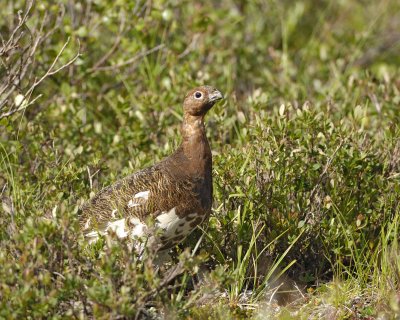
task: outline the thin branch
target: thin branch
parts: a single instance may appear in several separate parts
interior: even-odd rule
[[[25,25],[26,22],[28,18],[28,16],[33,5],[33,0],[29,0],[28,3],[26,11],[24,16],[22,18],[21,15],[21,11],[18,12],[18,16],[19,20],[18,24],[14,29],[9,39],[5,45],[2,49],[6,48],[10,46],[10,44],[15,43],[13,40],[14,40],[15,35],[23,25]],[[4,51],[2,52],[0,49],[0,54],[3,53]]]
[[[124,14],[121,14],[121,22],[119,26],[119,30],[115,40],[110,50],[95,63],[93,67],[89,68],[88,71],[90,73],[94,71],[99,69],[111,56],[116,50],[118,47],[121,41],[121,36],[125,28],[125,24],[126,20]]]
[[[195,50],[200,37],[200,33],[195,33],[197,34],[194,34],[191,41],[188,46],[187,46],[183,52],[178,55],[178,59],[181,59],[187,55],[191,52]]]
[[[38,80],[34,82],[31,86],[25,93],[22,101],[29,101],[32,94],[35,88],[39,85],[47,78],[59,72],[69,66],[73,64],[81,54],[80,51],[80,44],[78,40],[79,47],[77,54],[71,59],[66,63],[54,70],[53,69],[59,60],[64,51],[70,42],[70,38],[68,38],[48,69],[42,77]],[[41,96],[38,96],[28,103],[27,103],[21,107],[19,107],[22,103],[16,108],[4,113],[0,114],[0,119],[7,117],[15,113],[25,109],[39,98]],[[39,38],[38,38],[32,49],[28,59],[33,55],[39,42]],[[12,93],[13,89],[8,92],[3,100],[0,104],[0,107]],[[25,74],[26,70],[22,73]],[[25,68],[27,70],[27,64]],[[22,81],[20,79],[18,82]]]
[[[20,105],[25,104],[19,108],[13,109],[7,112],[0,114],[0,119],[11,116],[12,115],[15,113],[22,111],[27,108],[27,107],[31,105],[43,95],[40,94],[31,101],[28,103],[24,104],[25,99],[23,101]]]
[[[28,91],[28,92],[33,91],[33,89],[37,86],[46,78],[57,73],[63,69],[74,63],[77,58],[81,55],[79,51],[81,49],[78,49],[78,53],[69,61],[68,62],[57,69],[53,71],[52,70],[55,65],[58,61],[68,44],[69,44],[70,39],[69,37],[59,52],[48,70],[39,80],[34,83]]]
[[[340,150],[343,145],[345,140],[343,138],[342,140],[333,153],[331,157],[329,157],[324,167],[323,171],[320,175],[317,182],[312,190],[310,194],[310,200],[311,202],[315,195],[318,187],[321,183],[323,179],[326,175],[333,161],[336,156],[337,152]]]
[[[88,71],[92,73],[94,72],[115,70],[128,65],[134,63],[142,58],[163,48],[165,44],[160,44],[155,47],[151,49],[144,51],[125,61],[117,64],[115,65],[109,66],[99,67],[95,69],[91,69]]]

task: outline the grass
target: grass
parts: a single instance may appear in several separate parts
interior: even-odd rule
[[[100,0],[86,3],[49,1],[47,6],[35,2],[12,50],[0,52],[0,76],[4,85],[14,67],[24,62],[28,69],[3,105],[4,91],[0,97],[0,230],[0,318],[64,318],[301,319],[395,319],[400,316],[399,204],[400,186],[400,117],[399,4],[393,0],[369,3],[303,0],[298,2],[209,0],[204,2],[142,1],[132,2]],[[225,93],[225,101],[215,106],[207,117],[207,132],[213,151],[214,203],[212,216],[182,244],[172,250],[173,262],[158,270],[153,267],[153,251],[143,261],[131,253],[126,243],[108,238],[88,248],[78,227],[79,206],[92,194],[121,177],[152,164],[172,152],[179,144],[179,125],[182,118],[181,102],[186,91],[199,84],[211,84]],[[0,6],[0,35],[7,42],[18,22],[18,10],[27,10],[24,1],[8,1]],[[29,87],[46,73],[64,44],[68,43],[55,65],[56,69],[72,60],[70,65],[48,77],[29,93]],[[20,94],[25,95],[24,109],[3,118],[1,114],[13,111]],[[37,36],[41,38],[31,60],[24,60]]]

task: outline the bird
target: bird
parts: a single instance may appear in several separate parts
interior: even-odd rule
[[[143,243],[143,238],[147,239],[161,251],[170,249],[181,242],[201,223],[209,219],[213,200],[212,171],[212,155],[205,128],[204,117],[217,101],[223,99],[223,94],[213,87],[205,85],[190,90],[186,95],[183,104],[183,120],[181,128],[182,141],[179,147],[170,155],[159,162],[123,178],[111,185],[104,188],[82,206],[80,220],[84,235],[89,243],[94,243],[103,235],[114,233],[118,238],[127,239],[131,243]],[[135,245],[136,249],[144,247]]]

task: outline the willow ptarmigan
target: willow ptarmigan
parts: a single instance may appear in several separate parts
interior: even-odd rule
[[[204,123],[204,117],[208,110],[219,100],[223,98],[221,92],[209,86],[201,86],[190,91],[186,96],[183,104],[184,114],[182,128],[182,143],[174,153],[153,166],[137,172],[118,181],[114,184],[102,190],[82,207],[81,221],[85,236],[90,243],[96,241],[100,234],[104,235],[112,231],[120,238],[127,238],[133,242],[138,238],[150,236],[160,249],[168,249],[181,241],[199,224],[209,216],[212,203],[212,155],[206,135]],[[153,230],[145,224],[152,220],[157,230],[154,237],[148,234],[148,230]]]

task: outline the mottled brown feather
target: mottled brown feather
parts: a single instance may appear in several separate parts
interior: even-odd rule
[[[192,229],[209,216],[212,203],[212,158],[204,127],[204,116],[216,101],[222,98],[221,93],[208,85],[191,90],[186,96],[184,103],[184,120],[182,126],[182,144],[173,154],[154,165],[130,175],[103,189],[83,206],[80,218],[82,228],[89,232],[93,230],[105,228],[109,222],[117,219],[135,217],[145,222],[148,217],[156,217],[176,207],[176,214],[183,222],[190,214],[197,213],[188,220]],[[160,239],[164,247],[180,241],[187,235],[177,234],[172,240],[164,240],[161,235]],[[134,198],[135,194],[149,190],[148,199]],[[203,99],[197,99],[198,92],[202,93]]]

